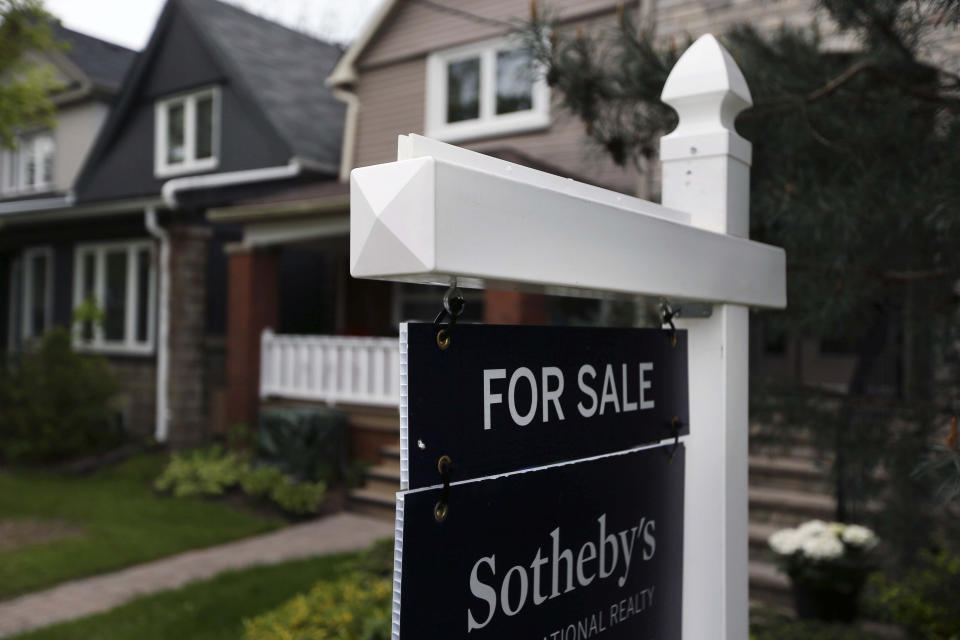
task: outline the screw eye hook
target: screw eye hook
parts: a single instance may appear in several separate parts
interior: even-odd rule
[[[441,350],[445,350],[450,346],[452,339],[452,333],[458,317],[463,313],[466,305],[463,295],[456,285],[452,284],[443,295],[442,303],[442,307],[434,321],[434,327],[436,331],[436,341],[437,345]],[[449,321],[446,325],[442,325],[443,319],[449,317]]]
[[[659,313],[662,327],[668,331],[668,337],[671,347],[675,347],[678,343],[677,330],[674,322],[674,318],[677,314],[666,299],[661,299]]]

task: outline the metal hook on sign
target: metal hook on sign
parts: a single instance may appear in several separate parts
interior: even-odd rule
[[[463,313],[465,306],[465,301],[462,294],[454,282],[443,295],[442,308],[434,320],[434,327],[437,331],[436,336],[436,340],[438,347],[442,350],[447,349],[450,345],[452,337],[452,332],[458,317]],[[444,326],[441,324],[445,317],[449,317],[449,322]]]
[[[442,479],[443,485],[440,499],[436,504],[434,508],[434,516],[437,522],[443,522],[447,517],[449,510],[450,476],[453,470],[453,464],[451,458],[444,454],[438,461],[437,467]]]
[[[661,299],[660,308],[659,313],[662,327],[668,330],[668,336],[671,347],[675,347],[678,341],[676,328],[673,319],[677,314],[666,299]]]

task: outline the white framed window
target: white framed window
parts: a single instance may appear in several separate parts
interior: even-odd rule
[[[74,330],[74,344],[79,348],[110,353],[129,353],[150,354],[154,348],[157,268],[155,247],[153,241],[123,241],[106,243],[78,245],[75,250],[74,287],[74,309],[93,301],[101,315],[99,323],[89,319],[76,323]]]
[[[517,133],[546,128],[550,123],[549,103],[550,97],[549,87],[526,49],[515,38],[501,38],[432,53],[427,59],[427,97],[425,135],[447,141],[454,141]]]
[[[211,169],[217,167],[220,141],[220,88],[212,87],[203,90],[167,98],[157,101],[155,111],[155,174],[159,177]]]
[[[22,293],[20,331],[22,339],[27,340],[39,337],[51,327],[53,311],[53,252],[51,247],[36,247],[24,250],[22,257],[22,284],[20,289]]]
[[[53,136],[48,132],[39,132],[32,134],[18,136],[12,149],[5,149],[0,156],[0,188],[4,194],[16,194],[26,192],[47,190],[52,188],[53,182],[55,147]]]

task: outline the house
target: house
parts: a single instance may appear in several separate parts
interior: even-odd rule
[[[210,220],[239,225],[242,237],[230,259],[231,291],[268,290],[264,305],[228,319],[231,346],[245,345],[243,388],[231,387],[232,406],[254,415],[259,402],[312,401],[335,403],[350,414],[355,457],[372,464],[366,487],[351,492],[354,508],[391,517],[399,481],[397,401],[395,342],[374,337],[395,335],[400,320],[431,320],[440,308],[442,289],[350,279],[347,274],[349,204],[346,189],[329,186],[287,190],[282,199],[252,198],[208,211]],[[352,168],[396,160],[399,134],[418,133],[506,160],[646,198],[656,198],[656,167],[645,172],[617,167],[588,138],[580,121],[561,110],[541,77],[527,72],[529,57],[511,34],[512,26],[529,15],[530,3],[524,0],[446,0],[442,3],[407,0],[386,0],[326,80],[347,107],[339,177],[345,182]],[[754,597],[787,602],[786,583],[762,557],[767,537],[779,522],[832,517],[834,501],[810,458],[784,458],[762,452],[751,457],[751,586]],[[809,0],[780,1],[662,0],[634,3],[664,41],[693,36],[747,20],[762,28],[808,24],[816,18]],[[509,323],[580,322],[614,323],[616,305],[502,291],[467,292],[467,319]],[[851,360],[842,354],[818,353],[816,344],[800,346],[770,336],[758,338],[755,363],[778,375],[793,375],[801,363],[823,379],[843,379]],[[296,285],[275,277],[283,261],[310,254],[323,256],[327,268],[321,273],[328,296],[322,334],[290,315],[291,299],[302,299]],[[601,30],[617,23],[619,2],[615,0],[554,0],[548,3],[563,29]],[[259,379],[259,399],[250,390],[250,380]]]
[[[360,338],[395,335],[401,319],[433,319],[443,291],[417,286],[349,279],[347,266],[349,205],[346,184],[351,168],[396,160],[398,134],[416,133],[459,145],[505,160],[641,197],[655,197],[654,174],[616,165],[588,139],[581,121],[561,109],[542,76],[531,68],[529,55],[513,34],[516,23],[529,18],[531,3],[525,0],[448,0],[443,3],[385,0],[325,81],[347,107],[339,175],[342,185],[292,189],[269,198],[253,198],[208,211],[209,220],[241,227],[242,238],[231,253],[231,291],[263,290],[275,305],[231,306],[228,329],[231,358],[236,357],[237,384],[229,387],[233,420],[255,420],[259,400],[251,380],[261,379],[260,396],[380,405],[396,402],[380,381],[381,348]],[[809,0],[785,0],[774,5],[758,1],[736,3],[696,0],[637,2],[646,20],[655,20],[663,39],[701,32],[748,18],[771,27],[787,18],[798,23],[813,20]],[[513,323],[617,322],[617,307],[609,302],[579,301],[508,291],[467,292],[466,320]],[[539,5],[558,16],[560,28],[598,30],[617,24],[618,0],[553,0]],[[326,267],[316,274],[326,295],[311,314],[304,311],[302,284],[274,277],[279,264],[312,256]],[[285,342],[284,334],[353,336],[354,340],[312,350]],[[371,463],[377,459],[372,435],[360,451]],[[267,328],[272,331],[261,345],[260,337]],[[396,436],[388,430],[383,439]]]
[[[225,429],[227,260],[224,248],[240,236],[234,224],[212,225],[205,216],[206,209],[279,190],[335,180],[338,171],[344,107],[323,84],[343,50],[215,0],[169,0],[144,51],[137,56],[101,129],[65,198],[47,201],[5,216],[0,238],[6,253],[29,257],[33,246],[51,247],[53,276],[42,293],[48,303],[43,322],[70,325],[72,309],[92,299],[104,313],[103,323],[74,326],[76,348],[106,355],[122,380],[127,428],[134,434],[181,446],[207,440],[214,429]],[[257,305],[261,292],[249,291]]]
[[[74,187],[80,168],[120,89],[124,77],[135,57],[133,51],[68,29],[57,23],[51,23],[51,36],[58,46],[52,50],[32,55],[34,62],[50,71],[56,88],[51,96],[55,109],[53,126],[20,131],[13,148],[0,151],[0,350],[15,351],[23,343],[40,335],[55,323],[69,324],[72,308],[69,292],[53,286],[68,273],[72,257],[69,247],[59,243],[41,228],[26,222],[50,217],[50,212],[67,210],[75,200]]]

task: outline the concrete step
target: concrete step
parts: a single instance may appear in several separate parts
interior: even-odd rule
[[[835,515],[835,500],[828,494],[769,487],[749,486],[748,493],[751,522],[765,523],[783,526],[794,526],[806,520],[814,518],[829,520]]]
[[[768,539],[772,535],[777,531],[785,527],[769,522],[764,522],[750,521],[748,527],[749,546],[752,553],[755,550],[769,550]]]
[[[401,473],[399,460],[387,459],[380,464],[367,470],[366,479],[366,488],[388,493],[394,493],[400,490]]]
[[[368,488],[357,488],[348,492],[348,510],[387,520],[395,520],[396,499],[395,494]]]
[[[401,455],[401,448],[399,444],[393,445],[386,446],[381,449],[380,454],[382,458],[386,458],[395,459],[399,462]]]
[[[778,571],[777,567],[772,563],[760,561],[751,561],[748,566],[749,582],[749,596],[750,600],[781,607],[787,607],[792,606],[792,599],[789,578]]]
[[[389,412],[355,411],[348,414],[348,422],[352,427],[357,428],[399,433],[399,417],[398,413],[395,409]]]
[[[800,491],[829,494],[831,485],[828,476],[828,471],[809,458],[788,457],[770,454],[751,454],[749,458],[750,485],[766,488],[793,489]]]

